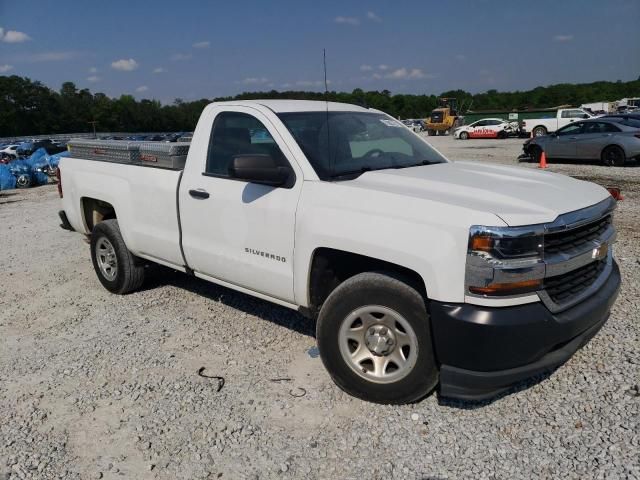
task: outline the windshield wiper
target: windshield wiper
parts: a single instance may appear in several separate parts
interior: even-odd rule
[[[358,177],[364,173],[371,171],[376,171],[390,169],[399,169],[415,167],[435,164],[440,162],[434,162],[427,160],[423,160],[416,163],[404,165],[390,165],[379,167],[373,167],[365,166],[358,169],[343,171],[329,176],[332,179],[354,179]]]
[[[330,178],[335,179],[341,179],[345,177],[357,178],[357,177],[366,172],[374,170],[379,170],[379,168],[375,169],[368,167],[361,167],[361,168],[349,171],[345,171],[331,175]]]

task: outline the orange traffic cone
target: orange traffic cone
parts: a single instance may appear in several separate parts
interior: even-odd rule
[[[542,169],[546,169],[547,167],[546,155],[544,151],[543,150],[540,157],[539,168]]]

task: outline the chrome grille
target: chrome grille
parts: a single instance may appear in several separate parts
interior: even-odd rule
[[[554,303],[558,304],[562,304],[581,294],[591,287],[605,269],[607,265],[607,259],[599,261],[596,261],[565,274],[547,278],[543,281],[546,292]]]
[[[545,256],[549,256],[564,253],[570,253],[577,250],[582,250],[600,239],[609,227],[613,221],[610,214],[591,223],[566,231],[544,235],[544,250]]]

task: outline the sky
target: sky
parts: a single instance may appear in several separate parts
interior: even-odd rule
[[[298,0],[244,1],[188,0],[180,1],[0,0],[0,75],[21,75],[40,81],[57,90],[65,80],[110,96],[130,94],[138,98],[153,98],[169,104],[177,97],[187,101],[261,90],[324,90],[322,52],[327,51],[327,73],[330,90],[389,90],[394,93],[436,94],[459,88],[475,93],[491,90],[522,90],[561,82],[580,83],[601,80],[636,80],[640,75],[640,0],[552,0],[518,1],[471,0],[437,1],[426,0],[316,1]]]

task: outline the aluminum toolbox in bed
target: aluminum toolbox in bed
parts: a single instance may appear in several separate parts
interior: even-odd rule
[[[131,141],[109,140],[78,139],[73,139],[67,144],[72,157],[84,159],[155,167],[180,170],[184,168],[190,144],[186,143],[141,142]]]
[[[138,162],[151,166],[174,169],[182,169],[184,168],[190,144],[186,143],[172,143],[150,142],[138,142],[139,148]]]
[[[71,139],[68,143],[68,149],[73,157],[91,160],[105,161],[119,163],[134,163],[137,159],[139,149],[135,142],[120,140],[107,140],[79,139]]]

